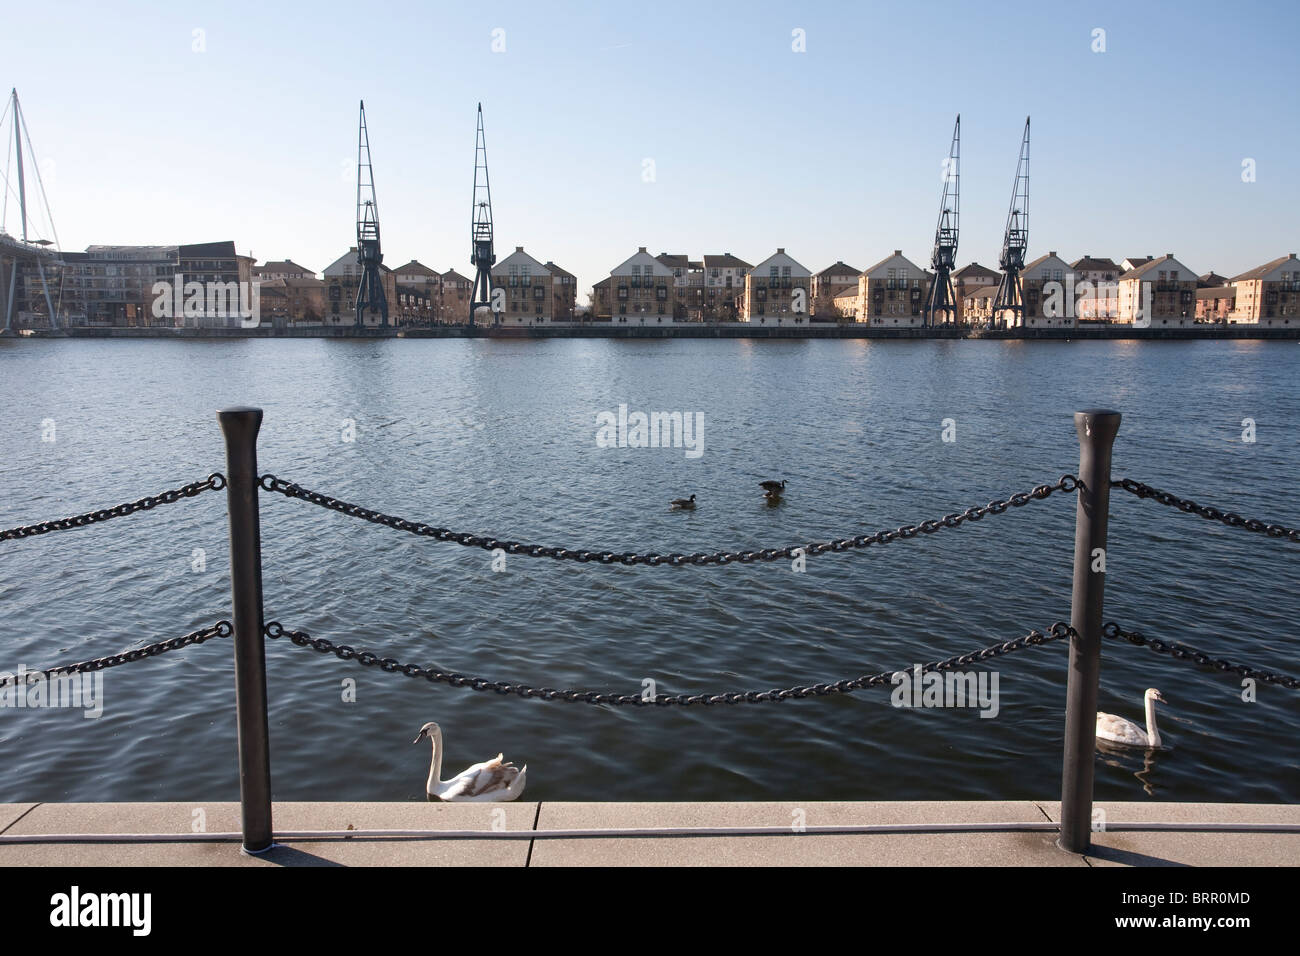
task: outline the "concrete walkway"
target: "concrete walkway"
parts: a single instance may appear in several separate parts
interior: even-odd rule
[[[816,827],[855,825],[940,824],[1053,824],[1059,820],[1056,802],[1012,801],[1000,802],[542,803],[474,804],[398,803],[275,803],[274,832],[285,841],[260,858],[242,855],[237,842],[189,842],[208,835],[239,832],[239,807],[236,803],[0,804],[0,866],[151,865],[314,866],[479,865],[515,866],[682,865],[1032,865],[1036,866],[1289,865],[1300,863],[1300,833],[1113,830],[1093,833],[1093,852],[1081,857],[1057,848],[1054,830],[817,834]],[[1098,803],[1107,826],[1156,823],[1287,824],[1300,828],[1300,806],[1162,803]],[[763,835],[532,836],[537,831],[667,827],[763,827],[774,831]],[[10,842],[13,838],[41,834],[185,834],[187,842]],[[296,838],[292,831],[430,830],[459,832],[455,838],[378,836]]]

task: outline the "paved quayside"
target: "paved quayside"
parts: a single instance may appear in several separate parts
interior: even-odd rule
[[[1093,833],[1093,852],[1080,857],[1056,847],[1057,802],[967,802],[543,803],[472,804],[300,802],[274,804],[275,833],[286,841],[259,858],[242,854],[238,842],[238,803],[0,804],[0,865],[97,866],[169,865],[311,866],[316,865],[489,865],[512,866],[599,865],[1032,865],[1036,866],[1295,865],[1300,859],[1300,805],[1161,803],[1096,803],[1109,830]],[[537,831],[667,828],[772,827],[770,835],[679,835],[541,836]],[[1048,829],[1009,829],[958,832],[818,833],[820,826],[1025,824]],[[20,838],[38,835],[175,834],[185,842],[17,842]],[[1125,824],[1173,824],[1288,826],[1291,832],[1225,832],[1119,829]],[[458,834],[457,838],[387,836],[291,837],[294,831],[432,830]],[[235,834],[235,842],[212,840],[216,834]],[[192,832],[199,820],[208,838]]]

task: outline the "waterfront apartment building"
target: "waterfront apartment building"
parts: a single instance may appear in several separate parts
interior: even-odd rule
[[[702,260],[691,260],[687,254],[672,254],[662,253],[655,258],[673,271],[674,278],[673,289],[673,313],[675,321],[702,321],[704,316],[705,286],[703,264]]]
[[[254,266],[252,270],[252,279],[263,281],[285,279],[316,279],[316,273],[289,260],[280,260],[278,261],[269,261],[259,266]]]
[[[969,293],[990,285],[997,287],[1001,273],[983,266],[977,262],[973,262],[951,273],[951,277],[956,297],[957,312],[956,321],[961,324],[971,321],[965,314],[965,299]]]
[[[56,308],[70,324],[117,327],[239,327],[241,309],[250,309],[253,258],[237,254],[233,240],[209,243],[156,246],[92,245],[83,252],[61,253],[62,264],[46,271],[52,289],[61,289]],[[31,269],[26,277],[29,301],[43,300],[39,279]],[[184,297],[184,283],[203,283],[202,306],[198,297]],[[180,315],[176,315],[176,298],[172,289],[179,275],[182,290]],[[167,291],[154,291],[158,283],[167,283]]]
[[[1273,260],[1237,276],[1231,280],[1235,293],[1234,323],[1258,323],[1265,326],[1290,326],[1293,322],[1300,325],[1300,265],[1295,252]]]
[[[704,255],[701,261],[704,285],[703,318],[713,321],[734,321],[739,317],[744,289],[744,277],[753,266],[728,252],[720,255]]]
[[[745,275],[741,321],[763,324],[801,324],[809,322],[812,272],[786,253],[784,248],[778,248],[774,254],[751,268]]]
[[[816,321],[837,321],[843,316],[835,303],[837,298],[846,292],[856,291],[861,270],[850,266],[841,260],[812,275],[810,287],[811,295],[811,311]]]
[[[1076,324],[1075,303],[1071,298],[1072,284],[1067,284],[1067,276],[1072,273],[1071,266],[1056,254],[1055,250],[1024,265],[1021,273],[1022,289],[1025,306],[1022,325],[1027,328],[1042,327],[1070,327]]]
[[[517,246],[514,252],[493,266],[491,271],[494,303],[500,298],[503,308],[494,314],[494,321],[503,325],[526,325],[541,324],[551,321],[553,317],[553,278],[544,264],[525,252],[523,246]]]
[[[1110,322],[1117,318],[1117,300],[1118,280],[1122,272],[1121,267],[1110,259],[1090,256],[1086,254],[1071,264],[1075,279],[1076,312],[1078,320]]]
[[[319,325],[323,323],[326,299],[325,282],[312,276],[308,278],[253,279],[258,284],[261,318],[263,323],[281,327],[297,324],[306,325]]]
[[[440,294],[437,309],[437,321],[444,324],[468,324],[473,281],[453,270],[449,270],[441,275]]]
[[[576,312],[577,282],[576,276],[549,260],[544,264],[552,277],[552,321],[570,322],[574,320]]]
[[[971,324],[983,324],[991,321],[993,313],[993,304],[999,287],[996,281],[992,284],[970,288],[960,297],[962,321]]]
[[[923,319],[922,310],[931,279],[930,274],[905,257],[899,249],[866,270],[859,276],[859,302],[856,312],[856,321],[873,325],[909,327],[922,325]]]
[[[363,268],[358,264],[356,247],[351,247],[349,251],[329,265],[323,272],[325,292],[325,308],[323,324],[333,326],[354,325],[356,320],[356,299]],[[379,269],[382,285],[388,305],[390,325],[397,323],[397,289],[393,271],[380,263]],[[370,327],[382,325],[382,315],[376,311],[367,310],[363,316],[363,325]]]
[[[608,276],[593,284],[592,291],[590,295],[590,313],[592,321],[609,321],[611,317],[613,280]]]
[[[1117,322],[1132,323],[1140,327],[1181,327],[1195,325],[1197,274],[1178,261],[1170,253],[1157,259],[1151,259],[1120,275]]]
[[[858,311],[862,302],[857,284],[845,288],[833,297],[831,311],[837,321],[855,322],[859,321]],[[823,312],[819,312],[815,314],[816,321],[822,321]]]
[[[428,325],[436,320],[441,288],[441,275],[436,271],[414,259],[394,270],[394,280],[397,297],[396,308],[390,303],[390,320],[396,315],[395,325]]]
[[[675,312],[676,292],[674,270],[647,252],[646,247],[640,247],[637,253],[611,270],[607,293],[610,297],[611,322],[619,324],[673,321]]]
[[[1233,321],[1236,292],[1232,285],[1215,285],[1196,289],[1195,297],[1196,305],[1195,321],[1199,323],[1216,323],[1227,324]]]

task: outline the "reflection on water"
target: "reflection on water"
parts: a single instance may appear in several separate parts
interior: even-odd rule
[[[1167,747],[1157,748],[1129,747],[1102,739],[1097,739],[1098,760],[1102,763],[1118,770],[1132,772],[1133,776],[1141,782],[1143,791],[1150,796],[1156,796],[1157,786],[1153,777],[1153,772]],[[1141,761],[1141,769],[1133,770],[1140,755]]]
[[[910,525],[1034,487],[1078,466],[1073,410],[1110,404],[1125,413],[1115,452],[1117,473],[1250,516],[1300,523],[1290,488],[1300,460],[1300,349],[1289,343],[1125,343],[361,340],[195,341],[0,341],[0,399],[12,420],[0,433],[0,528],[134,499],[225,467],[214,411],[225,404],[262,405],[261,469],[384,512],[483,535],[591,550],[683,551],[780,547]],[[267,619],[386,656],[496,680],[637,694],[652,679],[662,694],[761,690],[878,673],[977,649],[1069,618],[1074,503],[1061,494],[962,527],[856,552],[723,567],[620,567],[510,556],[497,571],[488,552],[401,534],[277,495],[261,498]],[[408,745],[419,726],[435,718],[468,754],[527,753],[531,799],[614,800],[1051,798],[1060,788],[1066,649],[1054,644],[999,658],[999,717],[985,720],[966,709],[893,708],[887,691],[736,707],[616,708],[531,701],[411,681],[274,641],[267,649],[275,799],[421,799],[428,765]],[[0,669],[84,659],[192,631],[230,613],[224,497],[211,494],[102,525],[0,545]],[[105,716],[46,710],[0,712],[0,801],[237,799],[230,644],[215,641],[105,672]],[[1107,616],[1147,634],[1255,665],[1293,671],[1297,578],[1288,545],[1115,494],[1107,559]],[[1176,751],[1104,756],[1096,766],[1099,799],[1300,801],[1296,701],[1272,689],[1245,704],[1235,679],[1116,642],[1104,648],[1100,707],[1122,713],[1155,681],[1177,701]],[[625,403],[631,408],[704,412],[705,454],[596,446],[596,414]],[[760,499],[759,479],[789,479],[779,507]],[[669,512],[668,500],[697,493],[697,512]],[[1259,422],[1255,444],[1239,440],[1245,417]],[[57,421],[57,442],[39,440],[45,418]],[[945,418],[954,420],[956,441],[942,441]]]

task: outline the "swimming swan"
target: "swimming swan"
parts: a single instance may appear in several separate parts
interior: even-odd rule
[[[1131,721],[1108,713],[1098,712],[1096,723],[1096,735],[1097,739],[1134,747],[1161,748],[1161,739],[1156,725],[1155,702],[1168,703],[1157,689],[1151,688],[1146,690],[1144,697],[1146,722],[1147,727],[1146,731]]]
[[[432,761],[426,787],[427,795],[449,802],[501,802],[516,800],[524,790],[527,767],[520,769],[503,759],[502,753],[492,760],[473,765],[448,781],[440,781],[443,752],[442,731],[436,722],[424,724],[413,744],[427,737],[432,741]]]

